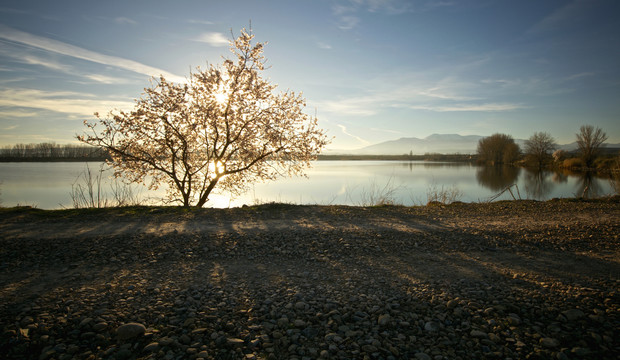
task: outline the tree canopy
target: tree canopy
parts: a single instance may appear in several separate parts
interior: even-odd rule
[[[582,159],[586,167],[590,167],[593,165],[594,161],[599,154],[604,142],[607,140],[607,136],[603,130],[597,127],[595,128],[590,125],[585,125],[580,127],[580,132],[576,134],[578,148]]]
[[[545,132],[535,132],[529,139],[525,141],[525,147],[524,151],[528,160],[535,164],[538,168],[542,168],[546,161],[551,160],[551,153],[556,147],[555,141],[553,137],[549,134]]]
[[[477,149],[478,157],[478,161],[495,165],[500,164],[508,164],[517,160],[519,156],[520,152],[519,146],[515,142],[513,138],[509,135],[497,133],[487,137],[483,138],[479,140]]]
[[[290,91],[275,93],[277,86],[259,76],[265,70],[264,43],[253,43],[254,34],[243,29],[238,37],[229,44],[236,61],[225,59],[221,65],[209,65],[207,69],[197,68],[184,83],[169,82],[162,76],[153,83],[136,102],[132,111],[113,110],[105,118],[96,113],[97,121],[93,123],[85,122],[88,132],[77,137],[81,141],[106,150],[110,155],[116,176],[123,176],[131,181],[146,183],[152,190],[163,184],[167,185],[168,199],[186,206],[204,206],[215,187],[233,195],[242,193],[252,182],[270,180],[283,175],[302,175],[303,171],[328,143],[324,130],[318,128],[317,119],[304,113],[305,101],[301,94]]]

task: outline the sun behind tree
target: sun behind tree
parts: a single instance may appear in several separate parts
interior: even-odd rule
[[[204,206],[213,190],[217,187],[234,195],[244,192],[252,182],[276,179],[280,175],[301,175],[304,171],[328,143],[324,130],[319,128],[316,119],[304,113],[305,98],[291,91],[274,94],[276,86],[259,76],[264,69],[263,43],[252,44],[254,35],[242,28],[241,35],[231,42],[231,51],[236,57],[236,62],[226,59],[221,66],[210,66],[205,71],[198,67],[185,84],[169,83],[162,75],[136,102],[135,108],[129,112],[116,110],[103,117],[96,113],[98,121],[94,123],[84,122],[90,133],[78,136],[79,141],[107,150],[111,157],[116,176],[123,176],[131,181],[143,183],[150,177],[149,187],[154,190],[162,183],[168,185],[168,199],[186,206]]]

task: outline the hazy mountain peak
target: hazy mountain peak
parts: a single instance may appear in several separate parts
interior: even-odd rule
[[[424,138],[408,137],[403,137],[368,146],[357,150],[341,151],[332,151],[338,153],[360,155],[400,155],[412,153],[416,155],[420,155],[428,153],[455,154],[476,154],[478,141],[486,136],[476,135],[442,134],[435,133]],[[570,144],[558,145],[558,149],[569,151],[577,150],[576,142]],[[515,139],[516,143],[523,148],[525,140],[521,139]],[[608,146],[615,148],[620,146],[620,144],[609,144]]]

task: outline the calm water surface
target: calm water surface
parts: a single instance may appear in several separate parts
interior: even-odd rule
[[[319,161],[314,163],[314,167],[307,171],[308,178],[284,178],[277,181],[257,184],[246,193],[232,200],[224,194],[213,194],[207,206],[216,207],[230,207],[275,201],[302,204],[324,204],[367,205],[384,199],[398,204],[411,205],[425,204],[428,200],[428,193],[457,190],[461,195],[456,199],[465,202],[487,201],[512,184],[517,184],[511,188],[515,197],[542,200],[558,197],[570,197],[581,196],[586,187],[589,196],[599,196],[611,194],[612,190],[608,180],[586,175],[571,175],[563,173],[545,172],[537,174],[521,168],[505,167],[483,167],[459,163],[383,161]],[[31,205],[44,209],[73,208],[71,193],[72,186],[86,169],[86,163],[0,163],[0,206]],[[156,204],[163,195],[163,189],[155,192],[134,186],[134,193]],[[111,197],[109,188],[111,171],[104,172],[105,183],[102,189]],[[92,172],[98,172],[101,163],[87,163]],[[510,192],[506,192],[495,200],[512,199]]]

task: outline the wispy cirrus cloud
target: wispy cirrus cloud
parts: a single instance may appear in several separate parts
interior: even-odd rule
[[[190,19],[186,21],[188,22],[187,23],[193,24],[206,25],[212,25],[215,23],[211,21],[202,20]]]
[[[319,40],[316,44],[318,48],[328,50],[332,49],[332,46],[330,44],[320,41]]]
[[[525,107],[521,104],[507,103],[473,103],[471,104],[467,104],[425,105],[411,105],[407,107],[413,110],[421,110],[437,112],[501,112],[517,110]]]
[[[13,54],[14,59],[28,65],[33,65],[45,67],[45,68],[66,73],[75,73],[74,68],[68,65],[57,62],[52,60],[46,59],[42,59],[38,57],[30,55],[24,55],[20,56],[19,54]]]
[[[578,73],[570,75],[566,77],[566,80],[574,80],[589,77],[596,75],[596,73],[594,72],[580,72],[582,73]]]
[[[28,14],[28,12],[24,10],[20,9],[11,8],[7,7],[0,7],[0,12],[12,14]]]
[[[358,136],[353,134],[348,131],[346,126],[341,124],[337,124],[337,125],[341,130],[342,133],[350,137],[355,139],[360,142],[366,145],[369,145],[370,143],[369,141],[362,138]]]
[[[55,92],[32,89],[6,89],[0,91],[0,107],[9,108],[3,111],[11,111],[17,114],[22,113],[24,118],[28,114],[28,110],[16,110],[13,108],[37,109],[75,115],[91,117],[94,112],[106,113],[113,108],[131,109],[135,103],[124,100],[110,99],[102,99],[94,95],[74,92],[64,91]]]
[[[119,84],[128,83],[129,81],[128,79],[124,78],[114,77],[105,75],[97,74],[86,74],[82,76],[92,81],[103,84]]]
[[[202,34],[193,40],[195,41],[207,43],[212,46],[217,47],[223,47],[228,46],[230,42],[228,38],[222,33],[216,32],[208,32]]]
[[[527,108],[524,104],[512,101],[506,101],[501,95],[503,91],[518,92],[520,88],[516,80],[510,83],[515,89],[497,91],[487,89],[488,85],[503,86],[507,83],[501,79],[497,80],[491,79],[480,81],[467,81],[456,78],[449,77],[434,81],[419,79],[414,80],[415,75],[402,74],[400,82],[388,76],[384,77],[379,80],[372,80],[364,86],[367,90],[356,96],[345,97],[340,99],[332,99],[316,102],[321,110],[345,116],[369,117],[377,115],[390,109],[399,109],[438,112],[504,112]]]
[[[365,4],[369,12],[382,12],[393,15],[401,14],[410,12],[414,9],[411,1],[393,0],[366,0]]]
[[[137,25],[138,23],[138,22],[132,19],[125,17],[116,17],[114,20],[116,23],[121,24]]]
[[[75,76],[80,77],[96,82],[106,84],[122,84],[130,81],[126,78],[122,78],[90,73],[86,74],[83,74],[72,66],[55,61],[51,59],[44,59],[37,56],[26,53],[3,51],[2,54],[11,57],[16,61],[24,64],[44,67],[44,68]]]
[[[585,0],[573,0],[552,12],[529,29],[527,32],[531,34],[539,34],[556,30],[560,28],[568,26],[575,22],[575,19],[581,17],[585,13],[587,13],[587,8],[596,5],[596,2]]]
[[[336,18],[338,27],[343,30],[350,30],[358,26],[361,22],[364,13],[381,13],[391,15],[399,15],[416,11],[423,9],[428,9],[452,4],[451,2],[439,1],[428,1],[417,8],[414,7],[414,3],[408,0],[349,0],[347,1],[340,1],[332,6],[332,15]]]
[[[378,110],[376,107],[373,108],[372,104],[376,102],[373,98],[364,96],[365,97],[353,97],[345,99],[318,102],[320,108],[325,111],[344,115],[363,116],[371,116],[376,114]]]
[[[339,17],[338,26],[341,30],[349,30],[355,28],[360,22],[360,18],[356,16],[350,15],[345,15],[347,16],[343,16]]]
[[[32,109],[28,109],[18,108],[19,109],[1,110],[0,111],[0,117],[5,118],[23,118],[34,117],[39,115],[39,113],[35,111],[32,111]],[[17,127],[13,126],[11,129]],[[7,130],[11,130],[10,129],[6,128],[5,129]]]
[[[63,55],[105,65],[131,71],[137,73],[157,77],[161,75],[172,81],[179,82],[186,82],[185,78],[168,72],[164,70],[153,67],[131,60],[103,54],[59,41],[31,34],[5,26],[0,25],[0,38],[11,42],[43,50]]]

